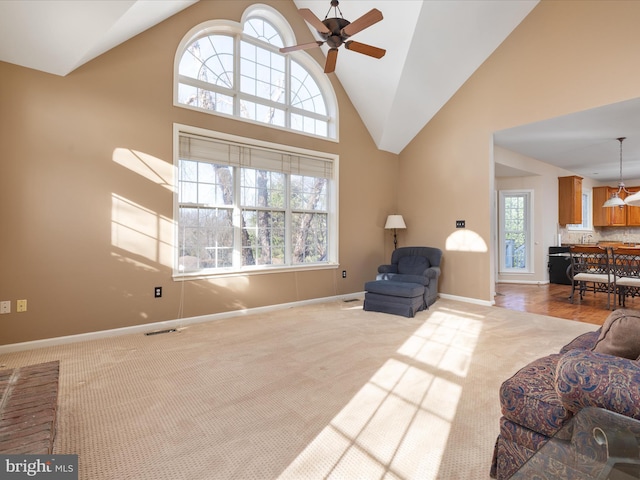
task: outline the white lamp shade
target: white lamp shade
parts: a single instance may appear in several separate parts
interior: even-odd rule
[[[386,220],[385,229],[405,229],[406,227],[405,223],[403,219],[402,215],[389,215]]]
[[[612,207],[623,206],[625,205],[625,201],[620,198],[619,196],[615,195],[614,195],[606,201],[603,205],[603,207]]]
[[[639,191],[625,198],[624,202],[628,205],[633,206],[640,206],[640,191]]]

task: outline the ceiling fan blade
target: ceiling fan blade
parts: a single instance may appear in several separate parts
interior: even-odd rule
[[[386,54],[386,50],[380,48],[365,44],[353,41],[348,41],[344,44],[347,49],[363,54],[376,58],[381,58]]]
[[[331,48],[328,52],[325,66],[324,73],[330,73],[334,72],[336,64],[338,53],[338,49],[336,48]]]
[[[383,18],[382,12],[375,8],[370,11],[354,21],[342,29],[341,33],[348,37],[353,35],[378,22],[382,20]]]
[[[304,8],[298,10],[299,14],[312,26],[320,33],[327,34],[331,32],[314,13],[310,9]]]
[[[316,41],[314,42],[306,43],[293,46],[280,48],[279,51],[282,53],[286,53],[298,50],[304,50],[312,48],[321,46],[324,42],[322,41]]]

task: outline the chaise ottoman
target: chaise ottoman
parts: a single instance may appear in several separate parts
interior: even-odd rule
[[[404,282],[385,280],[370,281],[365,283],[365,289],[364,310],[400,315],[407,317],[414,317],[415,313],[425,308],[424,296],[425,290],[425,286],[417,283]]]

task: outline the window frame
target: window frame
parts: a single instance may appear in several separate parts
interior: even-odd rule
[[[534,194],[534,190],[499,190],[499,274],[521,274],[533,272],[533,244]],[[525,247],[525,268],[507,268],[505,261],[505,197],[510,197],[517,196],[521,196],[525,198],[524,213],[525,217],[524,221]]]
[[[278,48],[257,38],[244,33],[244,23],[251,18],[260,18],[273,26],[278,32],[286,45],[293,45],[297,43],[291,27],[286,20],[278,11],[266,5],[257,4],[249,7],[244,13],[240,23],[228,20],[210,20],[193,27],[182,39],[177,48],[174,61],[173,96],[173,106],[233,119],[252,124],[335,142],[339,142],[339,121],[337,97],[330,81],[318,63],[306,51],[296,51],[281,55]],[[233,97],[233,114],[226,113],[185,104],[179,102],[179,86],[181,79],[179,72],[180,61],[188,46],[199,38],[216,34],[232,36],[234,40],[234,88],[230,90],[225,88],[207,85],[207,89],[213,92]],[[283,105],[268,101],[261,101],[260,105],[267,105],[285,109],[285,126],[280,126],[246,118],[240,115],[238,105],[241,100],[247,100],[248,95],[240,91],[240,45],[242,41],[276,52],[284,57],[286,64],[286,101]],[[290,64],[292,60],[301,65],[315,82],[322,93],[326,109],[327,135],[320,135],[290,128],[289,118],[296,113],[315,118],[318,114],[311,115],[311,111],[302,110],[291,104],[290,86],[291,82],[291,71]],[[256,97],[250,96],[249,100],[254,101]]]
[[[592,193],[592,189],[582,189],[582,224],[567,224],[566,229],[572,231],[593,231],[593,216]]]
[[[173,198],[174,226],[173,279],[194,279],[294,271],[336,269],[339,265],[339,217],[338,201],[339,183],[339,155],[316,151],[248,138],[181,124],[175,123],[173,135],[174,149],[174,194]],[[180,243],[179,239],[180,225],[180,188],[179,184],[180,140],[181,134],[202,136],[216,141],[242,144],[250,147],[281,151],[288,154],[319,158],[332,163],[332,175],[327,184],[327,204],[326,208],[328,237],[327,246],[327,260],[322,262],[291,264],[290,248],[285,255],[285,264],[250,265],[244,266],[240,264],[236,266],[185,272],[180,270]],[[241,232],[243,226],[234,220],[235,240],[232,254],[236,259],[241,258],[242,252]],[[243,210],[257,210],[252,206],[243,206],[239,203],[231,206],[235,211],[234,216],[241,215]],[[293,231],[285,229],[285,238],[289,239]],[[288,207],[290,212],[299,212],[300,208]],[[235,186],[239,186],[239,178],[234,177]]]

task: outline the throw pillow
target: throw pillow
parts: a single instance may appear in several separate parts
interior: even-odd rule
[[[592,350],[599,353],[603,353],[620,357],[634,360],[640,357],[640,311],[629,309],[618,309],[611,313],[606,319],[596,343]]]

